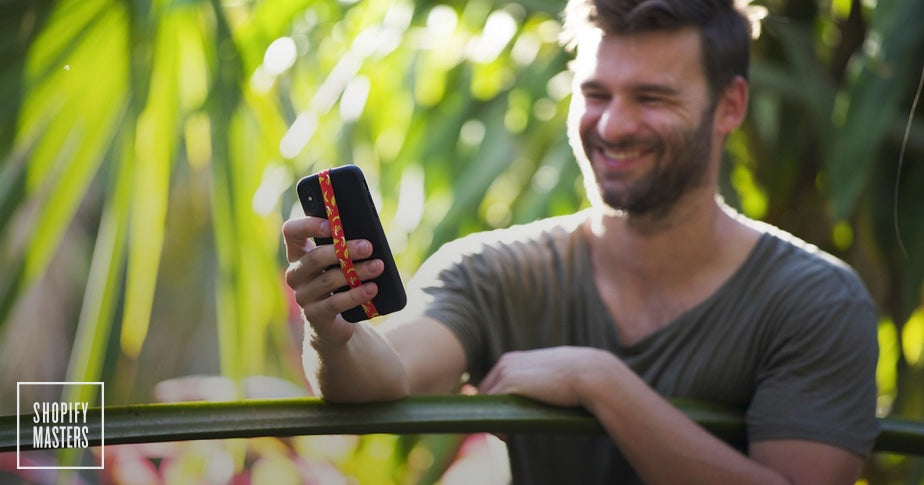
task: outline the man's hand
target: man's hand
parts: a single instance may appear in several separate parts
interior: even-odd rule
[[[344,292],[332,293],[337,289],[348,285],[340,267],[326,269],[339,264],[332,244],[317,246],[310,239],[317,237],[330,237],[330,226],[324,218],[306,217],[288,220],[283,226],[283,233],[289,265],[286,275],[287,284],[293,289],[295,298],[314,332],[311,345],[318,347],[333,347],[345,345],[353,335],[354,327],[340,316],[341,312],[370,301],[378,293],[375,283],[367,283]],[[359,279],[366,280],[377,277],[385,269],[382,260],[375,259],[355,264]],[[365,240],[348,241],[349,252],[357,259],[369,257],[372,253],[371,243]]]
[[[591,382],[598,373],[604,372],[618,360],[609,353],[596,348],[560,346],[533,350],[508,352],[504,354],[482,381],[478,391],[484,394],[517,394],[554,405],[563,406],[584,406],[583,386]]]
[[[284,224],[283,230],[289,267],[286,273],[286,280],[305,316],[306,327],[302,358],[306,376],[314,393],[334,402],[355,402],[397,399],[408,394],[409,384],[404,367],[391,347],[368,322],[350,324],[340,316],[341,312],[371,300],[377,293],[377,286],[370,282],[344,292],[333,293],[337,289],[347,286],[347,281],[339,267],[335,250],[332,244],[316,246],[310,238],[330,237],[329,223],[323,218],[305,217],[289,220]],[[383,272],[384,263],[376,259],[355,264],[358,275],[363,280],[374,278]],[[371,244],[365,240],[353,240],[347,242],[350,253],[359,260],[372,254]]]

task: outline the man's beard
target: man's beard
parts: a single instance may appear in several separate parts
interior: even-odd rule
[[[663,138],[654,141],[629,139],[618,142],[616,146],[630,147],[634,144],[655,145],[655,159],[654,166],[638,180],[625,190],[607,189],[597,175],[596,187],[604,203],[611,208],[632,216],[647,215],[658,217],[666,215],[682,196],[689,191],[702,186],[706,181],[707,170],[711,153],[711,133],[713,114],[712,109],[708,109],[701,115],[699,124],[691,130],[675,130]],[[592,149],[585,145],[585,152],[590,159]]]

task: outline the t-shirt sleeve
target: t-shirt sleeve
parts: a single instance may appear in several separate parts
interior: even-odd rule
[[[840,294],[834,298],[808,301],[774,337],[773,346],[759,372],[756,391],[747,411],[748,440],[798,439],[825,442],[864,456],[870,452],[878,432],[878,421],[875,414],[876,400],[875,372],[878,356],[876,308],[863,290],[848,295]]]
[[[500,299],[504,292],[502,278],[503,271],[496,267],[489,253],[485,255],[483,246],[477,252],[472,249],[477,244],[469,239],[456,241],[445,245],[425,262],[409,285],[409,303],[411,312],[432,318],[446,325],[458,339],[466,354],[467,369],[473,382],[477,383],[489,369],[486,356],[489,352],[489,347],[498,345],[497,338],[489,333],[498,330],[489,327],[503,321],[504,304]]]
[[[444,324],[455,334],[466,353],[467,367],[471,382],[476,385],[505,352],[558,345],[565,341],[565,335],[578,324],[560,325],[567,318],[579,323],[583,317],[574,313],[568,303],[574,290],[561,290],[573,288],[575,258],[571,253],[580,247],[575,241],[574,221],[579,219],[573,218],[565,221],[554,219],[498,231],[471,235],[445,245],[425,262],[409,285],[409,312],[427,316]]]

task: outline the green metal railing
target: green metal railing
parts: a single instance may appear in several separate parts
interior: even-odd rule
[[[315,398],[248,400],[229,402],[194,402],[116,406],[90,409],[88,422],[90,445],[142,443],[245,437],[385,433],[402,434],[491,432],[502,433],[522,432],[592,434],[605,432],[593,416],[580,409],[554,407],[516,396],[416,396],[393,402],[358,404],[331,404]],[[745,431],[742,413],[703,402],[674,401],[675,405],[695,421],[720,438],[732,441],[743,441]],[[924,456],[924,422],[889,417],[881,419],[881,432],[875,444],[875,451]],[[26,436],[31,436],[32,415],[14,416],[0,416],[0,452],[17,450],[17,420]],[[100,414],[103,410],[105,436],[101,434]]]

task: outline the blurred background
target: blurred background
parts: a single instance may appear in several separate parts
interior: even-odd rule
[[[15,414],[17,381],[106,381],[106,405],[170,400],[286,396],[305,393],[300,361],[301,321],[282,278],[286,264],[279,231],[284,220],[301,212],[293,188],[299,178],[324,168],[355,162],[364,170],[405,279],[439,245],[466,233],[567,213],[584,206],[583,187],[564,130],[570,86],[566,55],[557,44],[563,1],[253,0],[2,0],[0,14],[0,414]],[[924,107],[911,117],[924,61],[924,3],[919,0],[769,0],[753,3],[768,12],[753,50],[750,115],[744,127],[731,136],[723,168],[723,196],[746,215],[775,224],[847,261],[858,270],[880,308],[879,414],[924,417]],[[469,457],[495,455],[490,437],[372,436],[269,439],[116,447],[106,473],[76,477],[89,483],[250,483],[430,483],[442,476],[446,484]],[[869,460],[864,480],[875,484],[924,483],[924,460],[879,453]],[[480,482],[503,481],[503,471],[492,471]],[[14,477],[4,457],[0,475]]]

